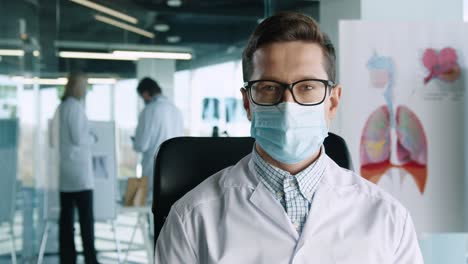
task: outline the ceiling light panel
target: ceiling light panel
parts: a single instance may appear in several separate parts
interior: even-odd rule
[[[110,8],[104,6],[87,0],[69,0],[73,2],[87,7],[101,12],[112,16],[128,22],[133,24],[137,24],[138,20],[134,17],[130,16],[126,14]]]
[[[67,51],[63,51],[59,52],[59,57],[64,58],[88,59],[110,60],[125,60],[134,61],[138,59],[137,57],[126,56],[122,55],[118,55],[110,53],[85,52]]]
[[[180,42],[181,39],[180,36],[169,36],[166,38],[167,42],[172,43],[176,43]]]
[[[161,59],[169,59],[184,60],[188,60],[192,59],[192,54],[190,53],[178,52],[160,52],[138,51],[131,51],[117,50],[112,53],[119,56],[128,57],[146,58]]]
[[[182,1],[180,0],[168,0],[167,3],[168,6],[173,7],[180,7],[182,5]]]
[[[15,49],[0,49],[0,56],[15,56],[20,57],[24,56],[25,52],[23,50]]]
[[[158,23],[160,24],[156,24],[154,27],[154,30],[161,32],[166,32],[170,30],[170,26],[168,24]]]
[[[55,78],[40,78],[36,77],[30,78],[26,78],[22,76],[15,76],[11,78],[11,79],[16,82],[24,84],[29,84],[50,85],[63,85],[67,84],[68,80],[69,79],[65,77]],[[109,85],[114,84],[118,81],[114,78],[88,78],[88,83],[90,84],[105,85]]]
[[[115,84],[117,80],[113,78],[88,78],[88,83],[91,84],[99,84],[103,85],[108,84],[108,85],[113,84]]]
[[[153,38],[155,37],[154,33],[150,32],[134,26],[126,24],[116,20],[112,19],[111,18],[99,15],[95,15],[95,19],[99,21],[113,26],[118,27],[149,38]]]

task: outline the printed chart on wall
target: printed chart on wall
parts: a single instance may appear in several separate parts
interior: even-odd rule
[[[342,111],[342,135],[349,145],[356,172],[368,180],[380,186],[399,200],[410,210],[418,232],[438,232],[463,231],[464,206],[463,131],[463,107],[466,76],[464,71],[466,64],[468,27],[463,24],[439,24],[342,21],[340,25],[340,81],[343,86],[342,101],[340,106]]]

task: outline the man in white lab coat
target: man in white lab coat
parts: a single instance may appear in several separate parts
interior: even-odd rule
[[[251,135],[257,140],[252,153],[233,166],[219,172],[212,176],[175,203],[170,212],[156,244],[155,262],[164,264],[195,263],[205,264],[226,263],[327,263],[373,264],[380,263],[418,264],[423,262],[412,220],[407,210],[397,201],[379,188],[351,171],[341,168],[326,155],[322,145],[330,123],[336,113],[341,94],[341,86],[335,83],[335,53],[332,45],[313,19],[298,13],[286,12],[265,19],[254,31],[243,53],[243,72],[245,84],[241,90],[245,108],[251,121]]]
[[[157,82],[150,78],[146,77],[141,80],[137,87],[137,92],[145,102],[145,106],[139,117],[137,126],[133,140],[133,146],[135,151],[143,153],[142,164],[142,175],[148,177],[148,199],[152,199],[153,160],[159,146],[166,140],[174,137],[183,136],[183,117],[180,111],[166,96],[162,95],[162,91]]]

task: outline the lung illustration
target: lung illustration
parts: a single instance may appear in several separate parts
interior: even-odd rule
[[[391,168],[399,168],[405,170],[414,180],[421,194],[425,193],[424,192],[427,180],[427,141],[425,132],[421,122],[414,112],[405,106],[398,106],[396,109],[396,115],[392,115],[387,105],[384,105],[373,111],[366,122],[362,134],[360,148],[361,170],[362,176],[372,182],[377,183],[387,172]],[[394,117],[394,122],[391,121]]]

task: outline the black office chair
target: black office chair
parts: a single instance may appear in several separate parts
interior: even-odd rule
[[[242,158],[252,152],[253,149],[254,139],[249,137],[223,137],[219,138],[209,137],[178,137],[166,141],[162,143],[155,159],[153,203],[152,208],[154,219],[155,243],[166,218],[172,205],[185,194],[211,175],[227,167],[235,164]],[[326,153],[340,166],[348,169],[352,169],[351,159],[345,141],[340,137],[330,132],[324,143]]]
[[[328,133],[328,137],[324,141],[324,145],[326,154],[341,167],[346,169],[353,170],[352,160],[345,140],[341,137],[333,133]]]

